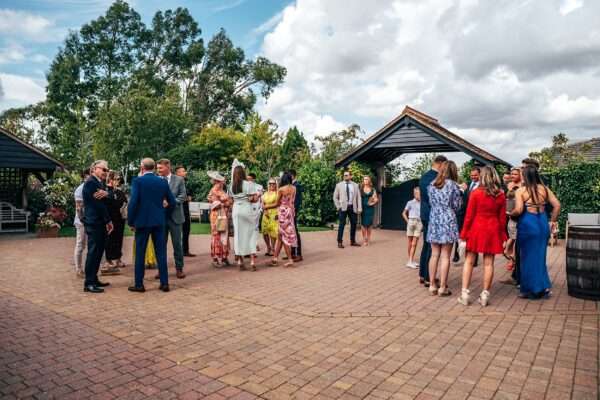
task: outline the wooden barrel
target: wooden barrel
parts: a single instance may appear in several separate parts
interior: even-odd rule
[[[566,265],[568,292],[569,296],[596,301],[600,300],[600,226],[570,226],[566,251]]]

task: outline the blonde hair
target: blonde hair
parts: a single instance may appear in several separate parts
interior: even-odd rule
[[[485,166],[481,169],[480,182],[480,186],[485,189],[487,194],[493,196],[497,196],[501,191],[501,184],[499,176],[497,172],[493,167],[489,166]]]
[[[433,183],[433,186],[439,189],[443,188],[447,179],[451,180],[456,182],[458,178],[458,170],[456,165],[452,160],[443,162],[436,178]]]

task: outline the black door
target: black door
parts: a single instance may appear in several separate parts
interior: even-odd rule
[[[383,229],[400,230],[406,230],[406,223],[402,217],[402,213],[405,207],[407,202],[413,199],[413,189],[419,185],[419,179],[414,179],[402,183],[398,186],[383,189],[382,200],[382,211],[381,226]]]

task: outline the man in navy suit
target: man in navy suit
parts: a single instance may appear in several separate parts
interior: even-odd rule
[[[133,292],[145,292],[145,288],[143,283],[145,270],[144,260],[149,237],[151,236],[154,244],[158,265],[160,284],[159,289],[165,292],[169,291],[167,263],[167,253],[165,237],[165,229],[167,214],[167,208],[172,208],[177,204],[166,180],[159,178],[154,174],[155,166],[154,160],[150,158],[144,158],[141,165],[142,175],[133,181],[131,191],[131,196],[128,206],[128,224],[135,232],[136,253],[135,258],[135,284],[128,289]]]
[[[108,195],[104,182],[109,171],[107,162],[103,160],[98,160],[93,163],[90,169],[91,175],[84,184],[82,189],[84,211],[83,220],[82,220],[88,240],[88,251],[85,264],[85,272],[84,291],[92,293],[100,293],[104,292],[103,287],[108,286],[109,283],[100,282],[98,278],[98,272],[104,251],[107,235],[111,233],[113,229],[113,225],[104,200]]]
[[[438,155],[434,160],[431,169],[422,175],[420,179],[419,186],[421,194],[421,199],[420,216],[423,226],[423,232],[424,238],[420,258],[419,269],[420,283],[425,285],[425,287],[429,287],[430,278],[428,265],[431,254],[431,246],[427,239],[428,226],[430,213],[430,206],[428,192],[427,188],[435,179],[442,164],[448,160],[444,155]]]

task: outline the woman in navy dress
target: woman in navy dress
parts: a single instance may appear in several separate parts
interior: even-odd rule
[[[447,287],[447,281],[450,263],[450,257],[453,244],[458,241],[459,237],[457,218],[457,213],[462,203],[462,195],[457,183],[458,175],[456,164],[451,160],[443,163],[437,177],[428,187],[428,192],[431,209],[426,240],[431,244],[431,255],[429,266],[430,285],[429,290],[431,295],[448,296],[452,294]],[[439,290],[435,284],[435,278],[439,264],[440,270],[440,285]]]
[[[523,181],[523,186],[517,190],[515,196],[516,204],[511,216],[520,216],[517,225],[517,240],[520,253],[520,287],[521,297],[535,299],[539,299],[549,294],[551,285],[546,262],[546,252],[550,233],[556,226],[558,215],[560,211],[560,203],[552,191],[543,184],[537,169],[533,166],[528,166],[522,169]],[[551,222],[549,223],[545,207],[549,202],[552,207]]]

